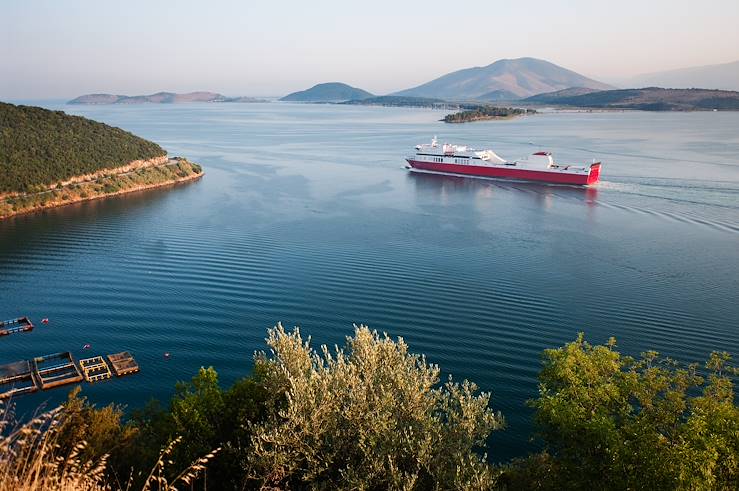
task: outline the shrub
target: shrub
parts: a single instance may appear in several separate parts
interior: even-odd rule
[[[594,482],[611,489],[739,489],[739,409],[735,403],[732,376],[736,374],[727,353],[713,353],[706,365],[707,379],[700,374],[698,365],[683,367],[653,352],[643,353],[640,359],[623,356],[615,350],[615,339],[602,346],[591,346],[580,334],[577,340],[558,349],[546,350],[540,378],[540,397],[532,402],[541,434],[559,469],[559,484],[574,489],[591,489]]]

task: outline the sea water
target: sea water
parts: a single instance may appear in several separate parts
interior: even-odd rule
[[[113,401],[136,409],[152,398],[167,401],[177,380],[189,380],[201,366],[215,366],[225,386],[250,372],[254,350],[265,349],[266,329],[280,322],[311,336],[314,346],[342,344],[357,323],[404,338],[413,352],[421,353],[457,380],[470,379],[492,394],[491,406],[505,415],[508,427],[492,437],[489,452],[493,460],[503,460],[537,447],[528,442],[534,428],[526,401],[536,396],[542,350],[563,345],[582,332],[595,344],[616,336],[620,350],[633,356],[650,348],[685,362],[701,362],[713,350],[739,351],[739,113],[647,113],[643,112],[545,113],[513,120],[451,125],[438,122],[445,112],[423,109],[270,103],[102,106],[46,105],[123,128],[203,165],[206,175],[195,183],[60,208],[0,222],[0,318],[28,315],[39,325],[33,332],[0,338],[0,364],[69,349],[77,358],[129,350],[142,366],[139,374],[84,387],[83,394],[99,406]],[[535,151],[550,150],[561,163],[603,162],[602,182],[594,189],[409,173],[402,166],[416,144],[430,141],[435,134],[442,141],[492,149],[505,158],[516,159]],[[28,413],[40,403],[55,405],[67,395],[64,388],[18,398],[18,413]]]

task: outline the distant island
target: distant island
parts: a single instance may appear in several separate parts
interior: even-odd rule
[[[542,94],[527,98],[520,102],[529,104],[600,109],[626,109],[652,111],[686,111],[709,110],[739,110],[739,92],[720,90],[696,89],[669,89],[654,87],[649,88],[596,91],[580,88],[572,88],[565,90]]]
[[[149,95],[139,95],[133,96],[106,94],[104,93],[83,95],[69,101],[68,104],[138,104],[151,103],[164,104],[181,103],[204,102],[226,102],[247,103],[268,102],[264,100],[250,97],[229,97],[213,92],[201,91],[181,94],[169,92],[160,92]]]
[[[450,102],[435,98],[403,96],[376,96],[359,100],[346,101],[339,104],[396,107],[420,107],[425,108],[455,110],[459,112],[446,115],[442,120],[447,123],[460,123],[477,121],[510,119],[514,117],[536,113],[536,110],[528,108],[501,107],[473,102]]]
[[[399,96],[391,96],[376,96],[360,99],[351,100],[342,102],[339,104],[354,105],[385,106],[388,107],[416,107],[447,108],[451,106],[459,107],[457,103],[450,103],[441,99],[421,97]]]
[[[442,121],[446,123],[462,123],[478,121],[510,119],[516,117],[535,113],[537,112],[533,109],[506,107],[499,107],[487,105],[482,105],[478,106],[467,106],[468,108],[462,111],[455,113],[446,115]]]
[[[366,91],[343,83],[335,82],[318,84],[308,89],[302,91],[294,92],[280,99],[280,101],[321,103],[332,102],[341,102],[353,100],[360,100],[372,97],[374,95]]]
[[[202,167],[183,158],[170,158],[160,146],[123,130],[81,117],[36,107],[0,103],[0,219],[14,215],[67,204],[197,179],[203,175]]]

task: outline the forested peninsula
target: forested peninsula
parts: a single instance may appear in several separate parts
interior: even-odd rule
[[[203,174],[201,167],[183,158],[168,158],[165,150],[158,145],[118,128],[84,118],[37,107],[0,103],[0,219],[13,215],[76,202],[166,185],[198,178]]]

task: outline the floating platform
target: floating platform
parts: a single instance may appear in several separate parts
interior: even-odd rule
[[[17,395],[35,392],[38,388],[33,378],[32,367],[29,361],[24,360],[0,366],[0,399],[7,398]]]
[[[119,377],[139,372],[139,365],[128,351],[119,353],[107,355],[110,364],[115,375]]]
[[[62,352],[53,354],[37,357],[32,360],[33,366],[33,372],[40,389],[45,390],[64,385],[80,382],[83,378],[70,352]]]
[[[34,326],[30,320],[27,316],[23,316],[18,318],[4,321],[0,321],[0,336],[3,336],[7,335],[21,332],[25,332],[33,330]]]
[[[85,380],[91,383],[111,378],[112,374],[108,365],[101,355],[89,358],[79,360],[79,365],[82,371]]]

